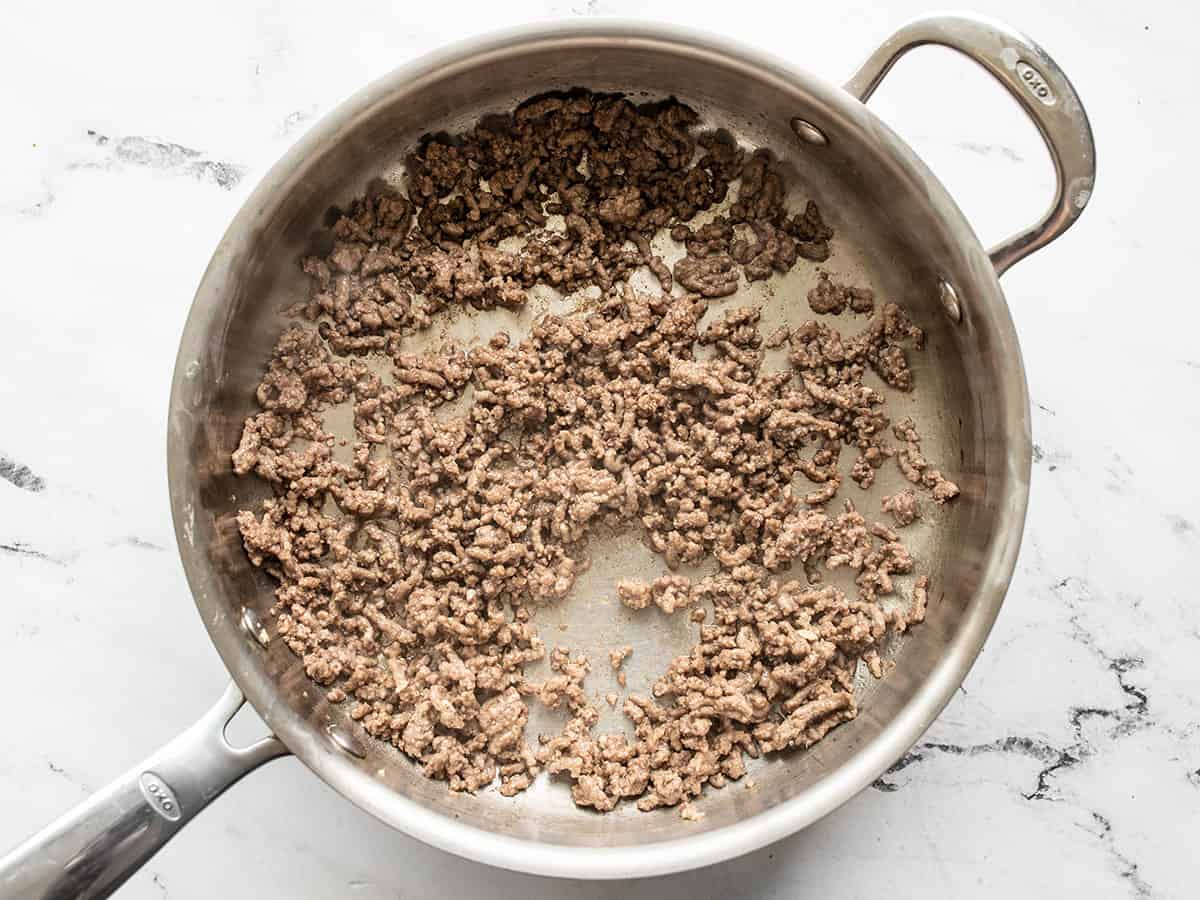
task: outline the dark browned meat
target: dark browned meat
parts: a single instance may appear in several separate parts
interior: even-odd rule
[[[924,337],[895,304],[885,304],[863,332],[847,337],[815,321],[773,333],[768,345],[789,344],[791,369],[764,372],[758,309],[733,307],[700,330],[708,298],[732,294],[740,285],[827,255],[833,234],[812,202],[800,215],[786,212],[787,188],[770,157],[692,133],[696,114],[675,101],[639,108],[621,97],[580,93],[530,100],[506,122],[482,124],[452,140],[430,139],[409,156],[407,194],[384,188],[360,198],[335,222],[330,252],[303,260],[312,292],[274,350],[232,462],[271,485],[273,497],[237,516],[248,557],[277,580],[274,629],[315,681],[375,738],[389,742],[453,790],[520,792],[543,770],[570,780],[575,803],[605,811],[630,798],[642,809],[678,805],[688,819],[701,816],[688,800],[745,774],[745,757],[808,746],[857,713],[852,686],[860,660],[880,676],[882,641],[923,618],[928,580],[918,579],[908,611],[897,614],[887,599],[915,564],[894,531],[846,506],[829,512],[842,487],[841,450],[857,449],[850,477],[866,486],[888,456],[940,503],[958,493],[920,454],[919,439],[908,420],[893,429],[900,448],[889,444],[883,395],[862,383],[869,369],[895,390],[914,388],[907,355]],[[649,583],[621,582],[617,595],[627,607],[686,613],[698,632],[696,647],[668,664],[649,696],[628,695],[623,706],[635,736],[593,733],[599,716],[584,687],[590,663],[560,647],[549,654],[551,674],[541,683],[526,679],[526,665],[547,655],[532,610],[567,596],[587,563],[584,541],[599,527],[633,523],[671,571]],[[574,316],[542,315],[520,341],[502,332],[480,346],[413,354],[405,341],[450,305],[520,307],[536,285],[599,288],[600,298]],[[810,300],[817,311],[870,311],[874,295],[822,279]],[[531,700],[569,712],[565,729],[531,746],[525,733]],[[349,462],[338,459],[321,417],[336,405],[353,410]],[[650,238],[666,227],[688,250],[672,274],[650,247]],[[822,569],[852,569],[857,596],[817,585]],[[662,291],[653,297],[634,292],[626,280],[641,265],[655,272]],[[916,518],[916,500],[906,491],[883,504],[901,526]],[[694,229],[692,217],[722,201],[740,177],[729,211]],[[694,581],[673,571],[713,558],[717,573]],[[615,670],[629,653],[626,647],[609,654]],[[524,240],[520,250],[500,249],[505,237]],[[384,377],[365,355],[390,363]]]

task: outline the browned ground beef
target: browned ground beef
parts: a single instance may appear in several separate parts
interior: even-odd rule
[[[895,303],[884,303],[864,330],[847,336],[816,320],[761,338],[757,308],[735,307],[701,331],[707,299],[830,254],[832,233],[813,202],[790,215],[787,189],[770,157],[694,131],[695,113],[674,101],[638,108],[622,97],[580,93],[530,100],[504,122],[491,121],[453,139],[429,139],[407,158],[407,193],[381,188],[359,199],[335,222],[331,252],[302,260],[313,287],[272,354],[232,465],[271,483],[275,496],[237,517],[249,559],[277,579],[274,628],[317,682],[372,736],[391,743],[454,790],[473,791],[495,782],[506,796],[522,790],[543,770],[569,779],[576,804],[605,811],[630,798],[642,809],[681,804],[687,818],[700,818],[687,799],[744,775],[745,757],[809,746],[856,713],[853,680],[861,660],[879,677],[881,642],[925,615],[928,580],[922,576],[908,604],[880,603],[916,565],[894,531],[838,499],[842,448],[857,451],[849,476],[865,487],[888,457],[940,504],[959,490],[924,459],[911,421],[896,424],[891,444],[884,395],[862,382],[869,370],[898,392],[914,389],[907,353],[925,338]],[[699,628],[692,652],[668,661],[650,696],[629,694],[622,703],[635,735],[595,734],[598,712],[583,689],[589,661],[555,648],[545,681],[526,679],[524,667],[548,654],[532,618],[535,605],[565,599],[584,567],[583,541],[600,525],[636,527],[670,569],[715,558],[718,572],[695,581],[677,574],[618,585],[619,600],[635,609],[684,610]],[[407,338],[449,306],[522,306],[532,286],[600,289],[600,299],[571,316],[542,315],[527,336],[421,354],[406,349]],[[874,311],[874,293],[822,279],[808,299],[816,312]],[[321,414],[337,404],[352,404],[355,428],[350,462],[336,460]],[[524,732],[532,699],[571,714],[563,731],[530,744]],[[671,272],[649,243],[664,228],[688,251]],[[915,495],[905,490],[883,506],[903,526],[919,515]],[[821,570],[852,569],[857,595],[819,584]],[[633,291],[627,278],[642,266],[658,276],[660,294]],[[789,347],[790,368],[765,370],[763,347]],[[690,219],[728,200],[726,211],[695,228]],[[390,378],[367,365],[367,353],[390,360]],[[449,416],[441,406],[463,399],[466,412]],[[500,249],[506,237],[525,241],[519,250]],[[631,650],[610,654],[616,669]]]

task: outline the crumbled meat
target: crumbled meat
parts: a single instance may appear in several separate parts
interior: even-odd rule
[[[834,282],[828,273],[822,272],[819,276],[818,285],[808,292],[808,302],[813,312],[820,314],[841,314],[848,306],[854,313],[872,313],[874,309],[874,292],[869,289],[854,287]]]
[[[685,288],[707,298],[723,297],[736,292],[739,282],[739,268],[749,282],[766,279],[773,274],[789,272],[800,257],[816,261],[827,259],[833,231],[822,221],[818,206],[810,200],[804,213],[789,219],[785,206],[787,198],[786,188],[772,157],[764,150],[757,151],[742,165],[740,154],[716,154],[712,144],[705,159],[714,157],[720,161],[713,169],[718,178],[737,173],[741,178],[738,195],[727,216],[719,216],[694,232],[684,224],[676,225],[671,232],[672,237],[685,243],[687,253],[674,267],[675,280]],[[738,234],[738,226],[749,236]]]
[[[734,294],[738,290],[739,280],[733,258],[726,253],[699,258],[689,255],[677,262],[674,271],[675,280],[683,287],[706,298],[717,298]]]
[[[904,441],[904,447],[897,452],[896,457],[898,465],[903,475],[914,484],[920,485],[928,489],[936,503],[942,504],[955,497],[960,493],[959,487],[944,477],[940,471],[932,466],[921,453],[920,437],[911,418],[906,417],[892,429],[897,440]]]
[[[916,579],[913,589],[912,600],[907,610],[894,610],[889,613],[889,623],[896,633],[903,633],[909,626],[923,622],[927,614],[929,580],[928,576],[922,575]]]
[[[684,801],[680,807],[680,817],[685,820],[690,821],[700,821],[707,815],[688,801]]]
[[[632,609],[639,610],[647,608],[652,602],[668,615],[680,609],[687,608],[695,602],[691,582],[683,576],[668,575],[658,578],[652,584],[630,581],[623,581],[618,584],[618,594],[622,603]],[[615,669],[619,664],[619,660],[613,664]]]
[[[879,393],[863,383],[863,376],[869,367],[890,387],[910,392],[914,385],[905,346],[923,347],[924,334],[895,303],[887,303],[864,330],[850,337],[844,337],[836,330],[815,321],[806,322],[791,331],[789,338],[789,359],[800,372],[805,389],[822,418],[835,424],[841,443],[856,446],[858,453],[849,476],[865,490],[875,481],[875,470],[897,451],[886,443],[886,429],[890,423],[883,411],[884,399]],[[815,456],[801,465],[810,480],[825,481],[833,477],[833,472],[823,472]]]
[[[615,648],[609,652],[609,658],[611,666],[614,670],[619,670],[627,658],[632,654],[633,650],[632,646],[627,645],[620,648]]]
[[[779,326],[769,335],[763,341],[763,346],[772,349],[780,347],[789,341],[791,332],[789,327],[785,324]]]
[[[909,525],[920,517],[920,509],[914,492],[910,489],[905,489],[895,494],[882,499],[881,510],[892,515],[898,527],[903,527]]]
[[[829,511],[842,488],[841,451],[857,449],[849,477],[866,488],[887,458],[942,503],[959,491],[924,459],[911,421],[895,425],[893,448],[882,394],[862,382],[869,369],[895,390],[915,387],[906,352],[925,337],[896,304],[885,303],[862,332],[847,336],[816,322],[781,328],[762,340],[759,309],[735,306],[700,330],[710,299],[831,253],[832,232],[814,202],[789,214],[784,178],[768,153],[745,155],[728,137],[694,134],[695,112],[675,101],[639,107],[622,97],[575,92],[532,99],[502,122],[490,120],[455,138],[429,137],[408,157],[406,189],[374,188],[335,218],[329,252],[302,260],[311,291],[275,347],[231,462],[235,473],[261,478],[272,496],[236,517],[248,559],[275,579],[274,629],[331,703],[346,703],[350,717],[455,791],[521,792],[543,771],[569,781],[574,803],[604,812],[629,799],[643,810],[677,805],[683,818],[699,818],[691,799],[745,775],[747,757],[809,746],[855,714],[854,673],[860,660],[881,675],[883,642],[924,618],[929,579],[917,577],[908,610],[886,612],[879,602],[916,565],[894,531],[854,510]],[[633,523],[672,574],[616,585],[624,606],[687,612],[699,635],[691,651],[671,661],[648,695],[629,694],[621,707],[634,734],[595,734],[599,714],[584,688],[589,661],[556,647],[543,682],[526,679],[526,666],[548,655],[535,621],[537,607],[565,599],[588,564],[586,545],[598,528]],[[415,354],[407,340],[450,306],[521,308],[533,286],[599,289],[599,298],[569,315],[541,315],[522,340],[501,332],[484,343]],[[822,278],[809,300],[815,311],[872,311],[873,294]],[[530,746],[526,733],[531,701],[569,713],[564,729]],[[354,434],[343,461],[322,419],[335,406],[353,411]],[[672,273],[650,245],[663,228],[687,250]],[[883,502],[900,527],[917,517],[916,497],[908,490]],[[817,584],[822,568],[853,570],[857,596]],[[639,295],[627,282],[644,265],[659,278],[658,295]],[[764,371],[762,349],[787,343],[790,369]],[[726,201],[732,183],[737,191],[725,214],[693,228],[692,217]],[[694,580],[675,571],[711,559],[717,572]],[[625,687],[625,646],[609,653],[619,684]],[[391,363],[386,378],[365,356]],[[507,238],[522,239],[521,250],[500,249]]]

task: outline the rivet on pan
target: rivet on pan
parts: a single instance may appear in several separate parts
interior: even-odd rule
[[[956,323],[961,322],[962,316],[961,306],[956,292],[952,286],[944,280],[939,283],[939,295],[944,311],[951,320]]]
[[[790,124],[792,129],[800,139],[808,143],[818,146],[824,146],[828,144],[828,140],[825,134],[821,130],[811,123],[798,117],[792,118]]]
[[[270,637],[265,627],[254,610],[248,607],[243,607],[240,622],[243,629],[261,646],[265,648],[270,643]]]
[[[345,732],[341,727],[334,723],[330,723],[326,730],[332,741],[339,749],[362,760],[366,757],[366,753],[358,741]]]

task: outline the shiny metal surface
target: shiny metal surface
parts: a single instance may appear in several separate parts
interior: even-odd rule
[[[1056,192],[1049,209],[1037,223],[989,250],[997,275],[1002,275],[1011,265],[1048,243],[1067,230],[1085,208],[1091,196],[1095,174],[1095,150],[1091,127],[1079,98],[1067,76],[1041,47],[1024,35],[999,22],[975,16],[942,15],[919,19],[907,24],[874,52],[845,86],[847,91],[866,102],[891,67],[907,52],[922,45],[939,45],[958,51],[979,64],[1003,85],[1036,125],[1049,152],[1056,173]]]
[[[249,635],[264,648],[270,644],[270,633],[255,610],[249,606],[242,609],[240,624],[245,631]]]
[[[273,736],[243,748],[235,748],[225,739],[225,727],[245,702],[240,691],[232,683],[217,704],[198,722],[166,746],[0,859],[0,897],[18,900],[96,900],[107,897],[209,803],[246,774],[269,760],[287,754],[287,749]]]
[[[337,749],[360,759],[365,759],[367,754],[363,744],[363,738],[355,735],[346,727],[337,723],[330,723],[326,729],[328,735]]]
[[[1000,25],[956,16],[930,18],[905,27],[871,56],[845,90],[776,60],[714,38],[645,24],[603,22],[524,29],[456,46],[404,67],[361,91],[311,129],[264,178],[226,232],[199,287],[180,346],[171,393],[168,444],[171,502],[181,556],[202,619],[236,683],[283,744],[337,791],[389,824],[438,847],[488,863],[547,875],[604,878],[654,875],[709,864],[755,849],[812,823],[864,788],[915,742],[952,695],[980,650],[1005,595],[1022,533],[1031,461],[1028,400],[1020,351],[996,273],[1065,230],[1086,202],[1093,157],[1086,119],[1064,76],[1032,42]],[[795,203],[814,197],[840,235],[827,268],[903,303],[928,334],[928,350],[913,359],[919,392],[894,399],[892,412],[917,418],[927,452],[963,491],[910,546],[935,585],[927,622],[891,649],[898,667],[885,681],[862,684],[862,713],[807,752],[781,755],[752,766],[753,790],[737,786],[705,794],[703,821],[686,822],[670,809],[641,814],[629,808],[602,816],[574,808],[563,785],[542,780],[518,798],[455,794],[426,779],[394,747],[361,739],[344,706],[329,706],[281,640],[262,643],[253,624],[269,623],[272,586],[245,558],[233,515],[263,494],[261,484],[233,476],[229,461],[270,348],[282,326],[277,314],[307,290],[297,258],[321,240],[320,223],[328,208],[345,204],[378,176],[401,181],[403,153],[424,133],[456,130],[535,93],[578,86],[627,92],[638,100],[674,95],[698,109],[706,126],[724,128],[747,148],[770,147],[792,180]],[[1060,199],[1046,219],[988,255],[946,191],[911,150],[861,102],[907,48],[929,42],[945,43],[977,59],[1015,92],[1038,89],[1004,61],[1025,62],[1062,107],[1022,101],[1050,143],[1060,177]],[[612,600],[616,578],[659,573],[663,565],[632,536],[617,534],[592,541],[593,566],[567,599],[537,614],[545,638],[598,658],[618,641],[635,646],[627,669],[631,690],[641,689],[693,641],[686,622],[639,616]],[[172,769],[156,770],[185,811],[178,823],[157,819],[131,856],[98,844],[98,897],[131,865],[144,859],[214,794],[252,766],[197,747],[189,735],[209,730],[211,716],[170,747]],[[72,852],[99,833],[120,834],[127,819],[123,805],[96,798],[0,864],[0,887],[29,870],[60,875],[64,854],[45,849],[70,837]],[[806,317],[799,298],[815,281],[810,267],[801,267],[712,306],[761,304],[764,329]],[[500,328],[519,332],[544,310],[569,308],[567,301],[545,290],[523,312],[462,313],[425,340],[485,338]],[[800,118],[828,140],[822,147],[798,141],[792,123]],[[959,323],[946,315],[941,284],[952,284],[961,303]],[[138,801],[131,775],[106,791]],[[598,664],[588,686],[602,692],[610,673]],[[893,475],[881,475],[877,493],[894,489]]]
[[[957,323],[961,321],[962,317],[962,309],[957,292],[952,285],[945,281],[939,282],[939,295],[944,311],[951,321]]]
[[[823,146],[827,144],[828,140],[823,132],[813,124],[798,117],[791,120],[791,127],[800,139],[808,143],[818,146]]]

